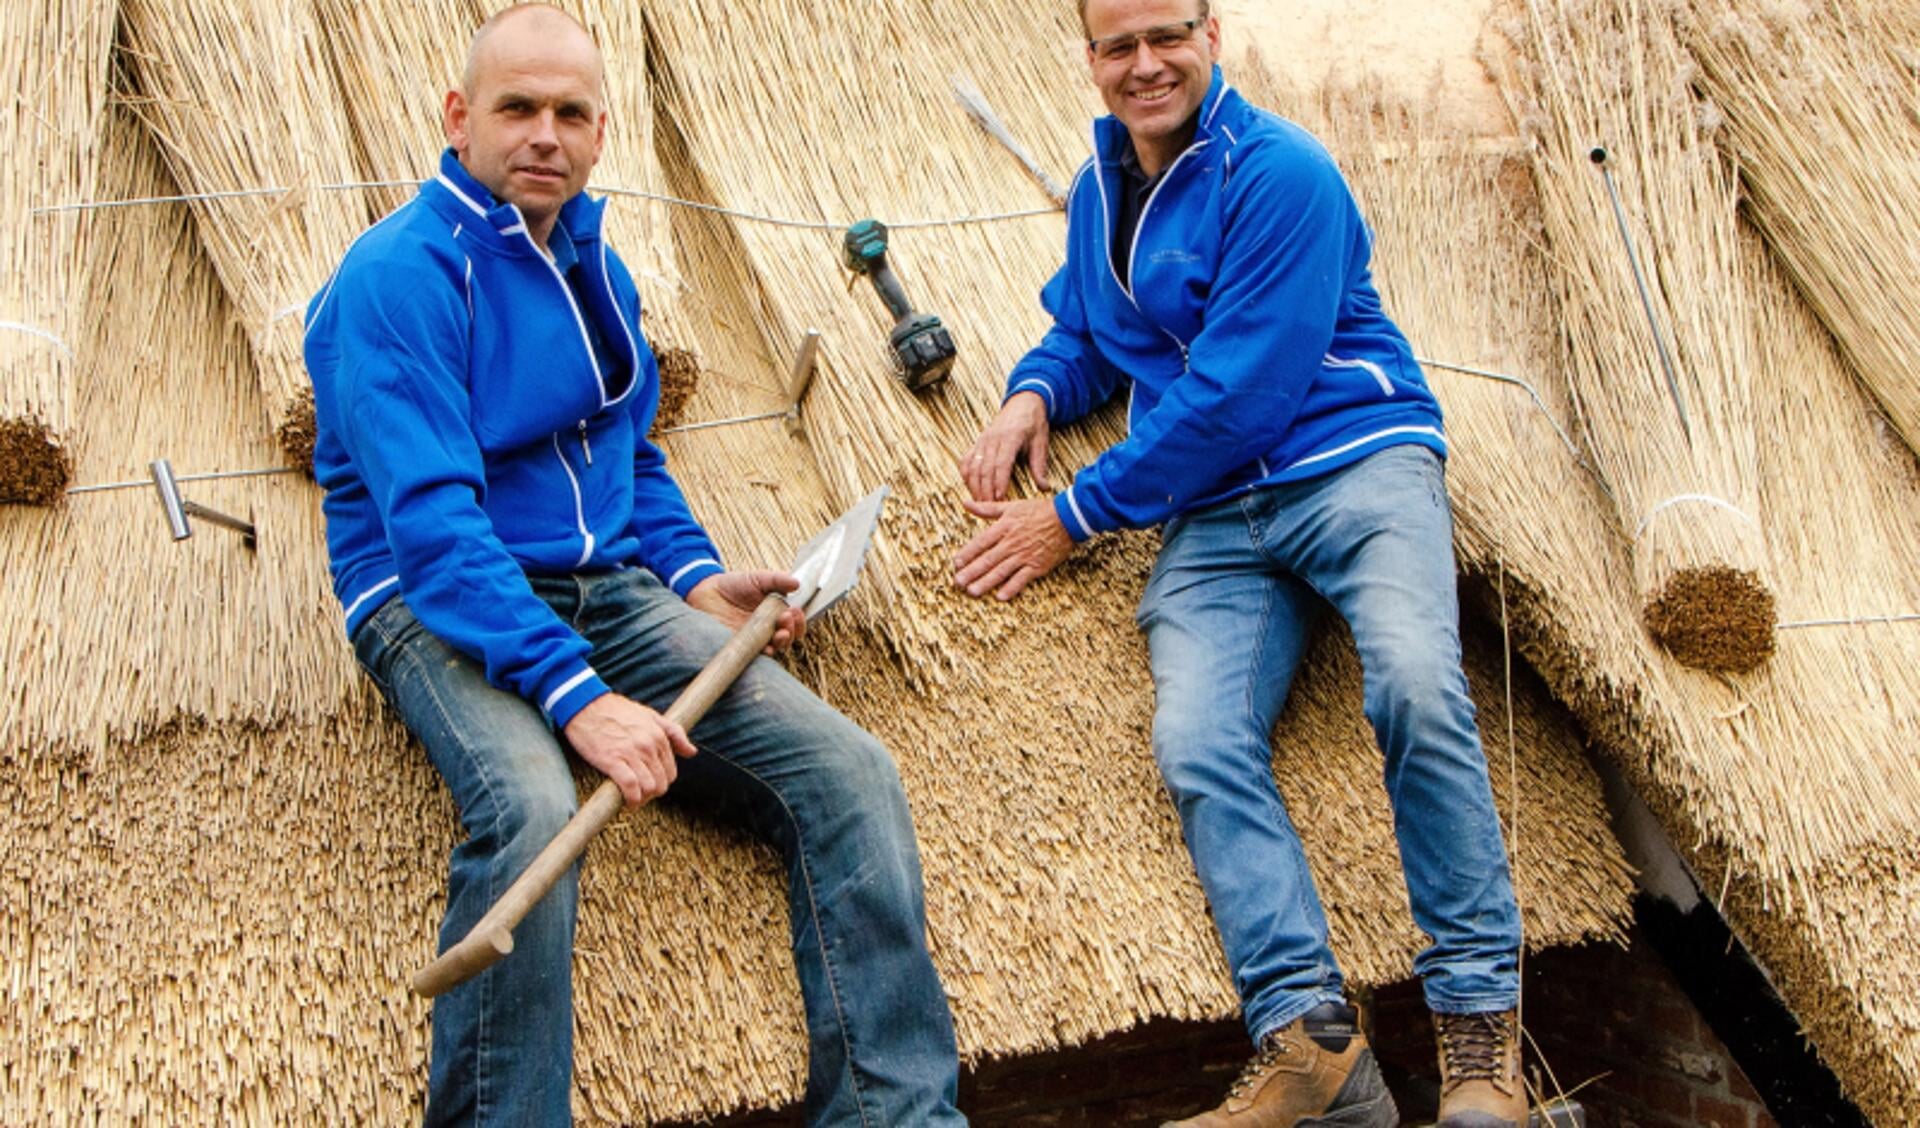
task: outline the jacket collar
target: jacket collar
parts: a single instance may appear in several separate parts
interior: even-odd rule
[[[534,254],[537,249],[527,234],[524,217],[516,205],[498,200],[462,164],[450,146],[443,151],[437,176],[422,183],[421,196],[489,245],[508,253]],[[595,200],[583,191],[565,203],[557,220],[578,249],[599,238],[606,200]]]
[[[1219,65],[1212,67],[1209,89],[1196,113],[1197,122],[1194,137],[1189,149],[1214,139],[1243,102],[1238,93],[1227,82]],[[1094,121],[1094,138],[1096,155],[1102,163],[1119,161],[1121,154],[1131,149],[1131,140],[1123,123],[1110,113]]]

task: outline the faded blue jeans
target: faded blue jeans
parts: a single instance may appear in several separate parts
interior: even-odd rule
[[[884,748],[771,661],[758,658],[690,734],[700,754],[683,762],[666,799],[747,827],[780,850],[788,872],[792,947],[806,1011],[810,1056],[807,1113],[811,1125],[964,1125],[956,1109],[957,1057],[948,1004],[926,948],[921,872],[907,805],[895,767]],[[480,667],[426,631],[399,597],[364,622],[353,641],[360,661],[422,744],[453,795],[469,837],[452,851],[441,950],[461,938],[576,810],[576,790],[560,741],[535,707],[488,684]],[[571,872],[515,929],[515,951],[484,973],[434,1002],[427,1122],[523,1126],[566,1124],[570,1118],[572,1051],[571,962],[578,876]],[[617,691],[662,711],[729,636],[724,626],[684,603],[643,569],[601,574],[531,578],[534,591],[592,644],[595,670]]]
[[[1318,616],[1329,603],[1350,626],[1364,669],[1364,709],[1383,751],[1385,780],[1414,919],[1432,942],[1414,961],[1431,1010],[1470,1014],[1515,1007],[1521,926],[1461,659],[1450,513],[1440,458],[1425,447],[1393,446],[1324,477],[1269,487],[1177,517],[1169,523],[1137,616],[1149,640],[1156,694],[1153,751],[1173,799],[1256,1043],[1320,1003],[1341,998],[1343,983],[1299,838],[1274,782],[1272,732]],[[1291,758],[1296,770],[1312,770],[1311,754]]]

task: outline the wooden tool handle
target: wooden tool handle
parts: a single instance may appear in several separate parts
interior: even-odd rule
[[[578,859],[593,836],[618,813],[624,802],[615,782],[606,780],[467,935],[411,979],[413,993],[431,998],[469,980],[513,950],[512,930]],[[788,605],[782,593],[768,593],[753,614],[668,707],[665,717],[690,730],[767,645]]]

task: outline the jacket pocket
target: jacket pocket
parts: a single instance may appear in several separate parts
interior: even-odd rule
[[[1397,389],[1381,364],[1374,361],[1362,358],[1345,358],[1329,353],[1323,357],[1323,366],[1330,369],[1353,372],[1362,376],[1376,387],[1381,395],[1391,398],[1397,395]]]

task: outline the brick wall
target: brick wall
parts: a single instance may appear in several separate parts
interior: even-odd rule
[[[1533,1043],[1525,1059],[1530,1082],[1546,1097],[1568,1092],[1585,1107],[1593,1128],[1773,1128],[1775,1122],[1727,1050],[1703,1020],[1657,954],[1636,932],[1631,949],[1602,945],[1553,950],[1530,957],[1525,968],[1525,1025]],[[1432,1064],[1435,1048],[1417,985],[1403,984],[1380,991],[1375,1000],[1375,1045],[1410,1121],[1430,1115],[1437,1096]]]
[[[1553,951],[1530,958],[1526,968],[1526,1025],[1562,1091],[1574,1092],[1595,1128],[1775,1128],[1760,1099],[1652,949],[1637,937],[1628,951],[1607,944]],[[1087,1046],[1051,1054],[980,1064],[962,1079],[961,1106],[975,1124],[1000,1128],[1117,1128],[1191,1114],[1216,1102],[1251,1052],[1238,1021],[1204,1024],[1158,1021]],[[1416,983],[1383,988],[1371,1001],[1374,1046],[1408,1124],[1430,1123],[1437,1103],[1438,1083],[1430,1023]],[[783,1128],[800,1123],[795,1109],[726,1120],[726,1128]],[[1528,1053],[1529,1069],[1552,1095],[1537,1053]]]

